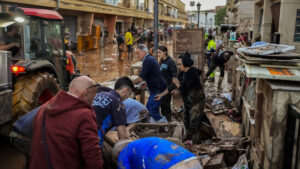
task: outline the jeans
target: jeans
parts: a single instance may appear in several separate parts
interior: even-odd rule
[[[157,94],[151,94],[148,99],[148,101],[146,107],[147,108],[149,112],[151,117],[153,117],[156,121],[161,119],[163,117],[160,114],[159,110],[160,104],[162,100],[161,98],[159,101],[154,100],[154,99]]]

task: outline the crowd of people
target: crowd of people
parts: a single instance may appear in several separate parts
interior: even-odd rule
[[[113,153],[119,168],[170,168],[174,169],[185,168],[193,168],[198,169],[202,168],[196,156],[184,148],[165,139],[154,137],[141,139],[134,141],[130,140],[126,127],[129,123],[144,122],[158,123],[172,121],[171,99],[172,95],[181,95],[184,103],[184,125],[186,129],[186,140],[191,140],[195,145],[201,142],[200,124],[204,117],[205,98],[204,89],[201,83],[201,77],[202,71],[195,67],[192,56],[187,51],[174,60],[170,57],[166,46],[159,46],[157,52],[158,60],[149,51],[151,47],[144,44],[148,39],[141,32],[135,42],[139,43],[134,51],[142,62],[142,69],[140,74],[134,81],[125,76],[118,78],[113,89],[102,86],[86,76],[81,76],[72,80],[67,91],[59,91],[52,99],[28,113],[15,122],[11,136],[14,145],[22,143],[21,147],[28,147],[23,151],[27,154],[30,169],[77,168],[102,168],[110,164],[105,164],[109,158],[103,148],[103,143],[106,133],[111,130],[116,130],[120,141],[114,146]],[[209,34],[207,52],[211,52],[206,56],[210,59],[209,68],[204,80],[214,71],[217,66],[221,69],[221,77],[224,77],[224,64],[233,53],[216,48],[213,38]],[[145,106],[133,98],[135,84],[148,89],[150,95]],[[126,50],[130,53],[133,49],[133,42],[132,35],[129,30],[123,37],[118,36],[119,49]],[[165,161],[167,154],[172,154],[169,160]]]

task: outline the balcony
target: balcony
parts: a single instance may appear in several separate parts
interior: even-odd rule
[[[147,11],[145,7],[141,5],[137,6],[136,5],[136,10],[143,11],[147,12],[145,11]]]
[[[105,4],[116,6],[118,6],[119,2],[119,0],[103,0],[101,1]]]

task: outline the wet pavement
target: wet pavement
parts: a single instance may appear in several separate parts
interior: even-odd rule
[[[4,138],[3,136],[0,136],[0,169],[24,169],[26,165],[26,159],[25,155],[12,146],[9,142],[8,138]]]
[[[85,74],[90,76],[91,78],[97,82],[102,82],[110,80],[123,75],[129,76],[130,72],[130,66],[138,61],[139,61],[138,57],[135,52],[136,51],[133,51],[133,56],[132,60],[126,59],[123,67],[119,60],[118,48],[117,44],[113,44],[108,46],[104,47],[99,50],[88,51],[88,52],[81,54],[75,53],[75,54],[77,61],[77,65],[79,69],[81,74]],[[164,45],[167,46],[169,55],[172,56],[172,43],[170,42],[165,42],[160,45]],[[134,45],[134,49],[136,48],[136,45]]]

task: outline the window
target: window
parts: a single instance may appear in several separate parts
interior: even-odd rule
[[[28,59],[35,59],[41,57],[42,57],[42,37],[41,28],[39,20],[35,18],[31,18],[28,24],[25,24],[25,58]]]
[[[63,56],[63,46],[61,29],[60,22],[58,21],[52,21],[48,20],[50,21],[43,21],[46,23],[44,29],[44,41],[46,49],[46,55],[50,58],[54,56]]]
[[[195,6],[195,1],[191,1],[190,4],[191,7]]]
[[[300,42],[300,9],[297,9],[296,18],[295,28],[294,41],[296,42]]]
[[[263,9],[260,9],[259,23],[259,28],[258,32],[261,32],[261,29],[263,17],[263,13],[264,13]]]

